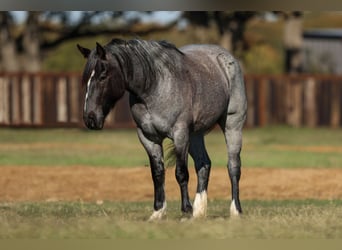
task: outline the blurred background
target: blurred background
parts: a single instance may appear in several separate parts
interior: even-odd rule
[[[38,12],[14,11],[12,12],[0,12],[0,126],[11,127],[83,127],[82,116],[83,91],[80,82],[80,77],[85,61],[76,48],[77,42],[85,47],[94,48],[96,41],[105,44],[115,37],[128,39],[137,37],[150,40],[167,40],[178,46],[194,43],[203,43],[218,44],[224,47],[239,59],[244,71],[249,105],[246,127],[251,127],[282,124],[298,127],[303,126],[315,127],[319,126],[340,127],[342,123],[341,119],[342,91],[342,12],[269,12],[210,12],[156,11],[146,12],[134,11],[112,12],[90,11],[44,11]],[[130,114],[126,95],[107,118],[106,127],[134,127]]]

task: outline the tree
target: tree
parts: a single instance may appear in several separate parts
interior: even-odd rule
[[[278,15],[283,17],[285,21],[284,26],[284,31],[283,36],[285,55],[285,67],[284,69],[285,73],[291,73],[291,74],[303,72],[303,51],[302,53],[303,40],[302,36],[303,30],[303,13],[299,11],[295,11],[291,12],[276,12]]]
[[[71,12],[60,12],[42,11],[40,12],[27,12],[27,17],[23,24],[17,24],[12,12],[0,12],[0,71],[13,72],[19,71],[34,72],[41,70],[42,60],[48,51],[66,41],[78,38],[94,36],[106,34],[117,35],[124,35],[133,34],[137,36],[145,35],[150,33],[170,29],[177,23],[175,21],[165,25],[152,24],[144,26],[138,25],[140,21],[137,17],[131,18],[127,18],[124,12],[107,12],[93,11],[81,12],[80,16],[76,21]]]
[[[205,38],[206,31],[212,23],[215,24],[217,30],[220,37],[220,45],[222,46],[232,53],[237,54],[247,49],[247,45],[245,41],[244,34],[246,25],[249,20],[258,14],[257,12],[248,11],[230,12],[217,11],[213,12],[197,11],[193,11],[191,12],[184,12],[183,17],[187,19],[191,25],[195,27],[197,33],[200,41],[204,36]]]

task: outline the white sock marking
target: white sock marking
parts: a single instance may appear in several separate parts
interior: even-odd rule
[[[207,192],[205,191],[200,192],[202,193],[196,193],[196,194],[193,206],[193,217],[196,218],[201,218],[206,217],[207,211]]]
[[[157,210],[155,210],[152,214],[149,219],[149,221],[159,220],[162,219],[162,218],[166,213],[167,204],[166,201],[164,201],[163,206],[161,209]]]
[[[236,207],[234,198],[231,203],[230,210],[230,214],[233,216],[239,216],[240,214]]]
[[[91,81],[95,73],[95,70],[93,70],[89,79],[87,83],[87,91],[85,97],[84,111],[86,111],[87,107],[88,91],[89,93],[90,85]]]

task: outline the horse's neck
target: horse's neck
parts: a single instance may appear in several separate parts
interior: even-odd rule
[[[174,74],[178,74],[182,69],[182,59],[181,55],[176,54],[171,62],[164,59],[156,58],[142,58],[138,56],[131,52],[131,62],[130,68],[133,70],[127,74],[128,85],[127,90],[137,96],[143,100],[151,94],[157,88],[159,83],[167,78],[172,78]],[[152,61],[144,61],[144,59],[150,60]]]
[[[127,76],[128,83],[127,90],[128,91],[142,99],[146,96],[148,96],[153,87],[156,83],[156,79],[159,76],[155,76],[145,68],[143,68],[139,62],[140,61],[134,60],[133,61],[132,69],[134,70]]]

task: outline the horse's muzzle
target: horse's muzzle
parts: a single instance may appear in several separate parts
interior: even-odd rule
[[[84,114],[83,119],[85,124],[87,128],[94,130],[101,130],[103,128],[104,122],[104,120],[101,115],[101,117],[97,117],[95,113],[92,111],[87,114]]]

